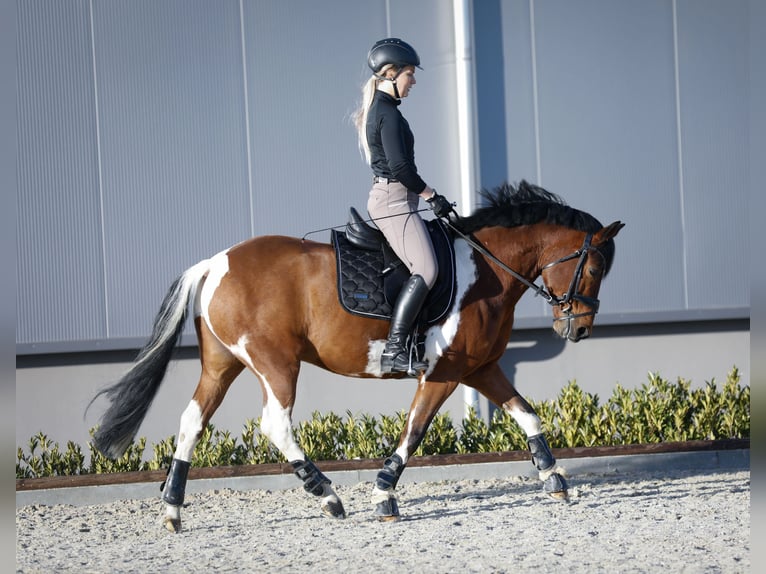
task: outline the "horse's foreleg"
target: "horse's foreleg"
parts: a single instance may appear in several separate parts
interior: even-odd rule
[[[567,500],[568,496],[567,484],[564,477],[565,471],[558,465],[553,455],[543,432],[541,421],[532,407],[517,391],[513,385],[506,377],[497,364],[487,366],[467,379],[466,383],[477,389],[511,415],[527,436],[527,444],[531,454],[533,464],[537,469],[545,492],[557,499]]]
[[[295,382],[287,383],[288,392],[281,392],[270,385],[268,380],[260,373],[259,375],[264,391],[264,404],[261,422],[261,429],[264,434],[289,461],[296,475],[302,482],[306,491],[321,499],[321,508],[324,513],[334,518],[346,518],[346,513],[342,502],[332,487],[331,482],[305,454],[295,440],[292,429],[291,413],[295,394]],[[297,380],[297,371],[295,376]]]
[[[419,385],[412,403],[395,453],[386,459],[382,470],[378,473],[372,495],[372,501],[375,506],[375,516],[382,521],[397,521],[400,515],[395,489],[409,459],[421,443],[434,416],[444,402],[456,388],[458,383],[431,383],[422,381]]]
[[[520,395],[511,399],[502,405],[504,410],[508,412],[527,435],[527,442],[532,458],[532,462],[537,469],[545,492],[557,499],[566,500],[568,496],[568,487],[564,477],[565,473],[564,469],[558,465],[551,451],[542,429],[540,420],[532,407]]]

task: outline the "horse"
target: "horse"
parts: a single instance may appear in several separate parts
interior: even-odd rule
[[[130,368],[118,382],[101,390],[94,398],[104,395],[109,400],[93,438],[93,445],[108,458],[119,458],[131,444],[161,383],[192,306],[202,371],[190,402],[181,415],[177,442],[162,491],[164,527],[175,534],[181,530],[181,509],[195,445],[236,377],[245,369],[252,371],[261,385],[263,401],[260,429],[291,465],[307,492],[320,499],[320,511],[333,518],[346,518],[346,511],[329,478],[307,457],[294,438],[291,420],[301,362],[307,362],[337,374],[353,377],[402,378],[409,374],[380,374],[380,357],[388,330],[388,321],[350,314],[341,307],[335,288],[337,273],[332,245],[300,238],[270,235],[250,238],[190,267],[172,283],[154,320],[152,333]],[[512,417],[526,435],[532,464],[538,471],[543,491],[556,499],[567,500],[569,487],[545,437],[539,417],[498,366],[512,331],[515,306],[526,289],[532,289],[551,305],[555,333],[575,343],[590,337],[599,305],[598,294],[602,280],[609,272],[615,255],[614,238],[624,224],[618,220],[604,228],[594,216],[568,206],[561,197],[524,181],[480,192],[485,203],[465,218],[453,213],[448,222],[454,236],[456,295],[447,317],[425,331],[426,370],[416,374],[418,384],[395,452],[385,459],[374,484],[371,498],[377,520],[392,521],[401,518],[395,488],[408,462],[423,439],[435,414],[460,383],[477,390]],[[542,287],[533,282],[542,276]]]

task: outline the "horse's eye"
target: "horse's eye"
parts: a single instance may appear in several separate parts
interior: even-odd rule
[[[597,267],[589,267],[588,270],[588,274],[592,277],[596,278],[600,276],[601,274],[601,269]]]

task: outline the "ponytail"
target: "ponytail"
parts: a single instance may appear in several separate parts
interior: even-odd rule
[[[373,74],[362,86],[362,97],[360,106],[352,115],[353,122],[357,131],[359,148],[368,166],[371,161],[371,156],[366,131],[366,127],[368,115],[378,84],[383,78],[383,74],[390,68],[395,68],[390,63],[382,68],[377,74]]]
[[[366,133],[366,126],[368,113],[372,103],[377,86],[378,79],[374,74],[362,85],[362,97],[360,107],[353,113],[352,118],[357,132],[359,149],[368,165],[370,164],[371,159],[369,146]]]

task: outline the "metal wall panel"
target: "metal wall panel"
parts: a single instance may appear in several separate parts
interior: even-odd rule
[[[280,2],[263,0],[244,4],[244,26],[253,183],[254,235],[275,234],[302,236],[309,231],[345,223],[349,205],[356,205],[364,214],[371,181],[370,172],[359,152],[351,115],[359,100],[362,81],[367,77],[366,56],[371,39],[385,32],[385,2],[357,2],[345,0],[318,3],[310,0],[291,0]],[[313,240],[329,242],[329,231],[308,237]]]
[[[748,2],[744,0],[724,2],[717,0],[679,0],[677,10],[681,144],[683,167],[684,236],[686,256],[688,308],[701,309],[749,306],[750,262],[748,227],[749,215],[749,143]]]
[[[18,3],[17,123],[18,166],[17,211],[17,343],[31,343],[77,339],[98,339],[106,336],[104,281],[96,136],[90,21],[87,2],[29,2]]]
[[[402,111],[411,125],[416,139],[415,148],[417,166],[425,181],[443,195],[452,201],[457,201],[461,193],[457,88],[453,10],[453,3],[440,0],[390,0],[391,35],[411,42],[417,50],[421,60],[422,70],[418,70],[416,76],[418,82],[402,105]]]
[[[458,191],[456,122],[444,118],[456,118],[454,88],[454,54],[450,34],[443,33],[451,18],[451,4],[442,2],[412,3],[377,2],[289,0],[284,2],[263,1],[245,3],[245,35],[252,157],[255,235],[274,233],[302,236],[308,231],[345,223],[350,204],[365,212],[371,182],[371,172],[360,154],[351,117],[361,98],[361,86],[370,75],[365,56],[373,42],[390,34],[413,40],[425,68],[417,73],[418,84],[401,106],[416,135],[416,162],[425,179],[445,194]],[[328,242],[328,231],[309,238]],[[317,38],[317,22],[323,22],[321,39]],[[412,11],[425,11],[429,16],[420,17]],[[386,18],[390,17],[391,27],[388,31]]]
[[[619,218],[628,224],[617,239],[617,261],[602,293],[602,315],[617,317],[664,313],[680,318],[706,310],[740,313],[749,306],[747,267],[748,249],[747,234],[736,231],[747,211],[747,127],[748,93],[746,80],[747,2],[679,2],[676,34],[673,1],[615,2],[604,0],[501,0],[506,110],[507,158],[488,159],[483,148],[483,175],[497,180],[498,165],[506,165],[509,182],[525,178],[537,182],[606,223]],[[527,295],[517,308],[517,318],[530,319],[549,313],[544,302]],[[732,277],[737,286],[723,290],[711,277]],[[480,114],[482,130],[492,120]]]
[[[110,326],[109,337],[144,337],[172,279],[190,265],[250,236],[244,93],[242,73],[239,9],[237,0],[217,2],[175,0],[159,2],[145,1],[93,3],[104,204],[104,222]]]
[[[297,235],[344,222],[349,204],[365,209],[371,174],[360,155],[350,118],[369,72],[364,59],[372,41],[391,34],[413,41],[422,58],[417,85],[402,107],[416,134],[417,163],[426,180],[451,199],[460,195],[453,3],[440,1],[268,0],[65,2],[21,2],[18,8],[18,248],[17,344],[32,353],[39,344],[51,351],[71,343],[83,349],[134,343],[145,336],[167,284],[185,267],[253,234],[279,233]],[[482,185],[495,186],[503,179],[536,181],[607,223],[618,218],[629,224],[618,239],[617,262],[602,294],[602,320],[622,321],[703,312],[745,314],[749,305],[747,273],[748,243],[741,222],[747,212],[747,6],[746,2],[648,0],[640,2],[537,0],[490,0],[473,4]],[[516,310],[521,325],[547,321],[547,305],[527,295]],[[309,238],[327,242],[327,231]],[[712,277],[726,277],[723,290]]]
[[[616,263],[602,295],[603,311],[613,312],[685,309],[682,257],[683,237],[678,180],[672,14],[670,3],[665,0],[634,2],[614,2],[607,0],[586,0],[573,3],[557,0],[534,2],[541,184],[564,196],[571,205],[589,212],[606,224],[619,218],[627,225],[618,238]]]

